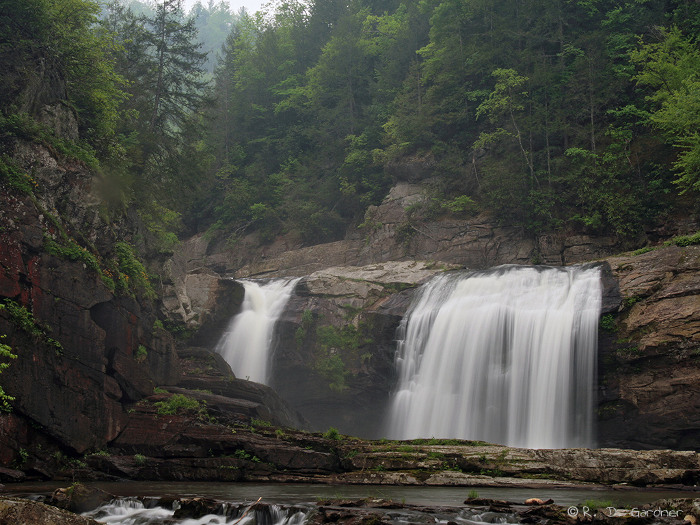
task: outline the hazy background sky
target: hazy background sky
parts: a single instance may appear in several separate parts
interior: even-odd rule
[[[238,12],[241,7],[245,7],[248,12],[252,14],[259,10],[263,4],[268,2],[268,0],[225,0],[231,7],[234,12]],[[184,0],[183,3],[185,10],[188,11],[198,0]],[[208,0],[201,0],[203,5],[207,5]],[[218,4],[218,0],[214,2]]]

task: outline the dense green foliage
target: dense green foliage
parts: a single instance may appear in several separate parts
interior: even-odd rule
[[[528,231],[562,228],[632,237],[650,220],[674,206],[677,183],[682,191],[698,191],[699,52],[694,36],[700,17],[697,4],[648,0],[611,4],[595,1],[554,0],[537,2],[459,0],[385,1],[357,0],[351,3],[286,1],[266,17],[244,17],[228,38],[215,76],[217,109],[206,142],[215,158],[209,173],[214,175],[214,229],[236,234],[257,229],[265,240],[280,232],[294,231],[307,243],[338,238],[353,221],[361,222],[366,205],[379,201],[392,181],[383,168],[396,159],[435,159],[439,176],[435,198],[439,213],[470,213],[479,208],[493,209],[502,222],[524,226]]]
[[[81,133],[106,155],[114,146],[112,139],[117,124],[119,103],[124,100],[123,80],[115,71],[112,62],[103,59],[109,45],[94,29],[100,7],[94,2],[86,0],[6,0],[0,10],[0,63],[3,67],[0,90],[3,94],[2,109],[5,115],[18,111],[31,113],[38,110],[32,105],[62,93],[45,94],[41,91],[64,86],[66,97],[63,101],[77,111]]]
[[[17,355],[12,352],[12,348],[8,345],[5,344],[0,341],[0,359],[4,359],[0,362],[0,373],[8,367],[9,367],[9,363],[5,359],[16,359]],[[11,411],[11,407],[10,402],[14,401],[14,397],[7,394],[4,390],[2,386],[0,386],[0,410],[8,412]],[[0,340],[6,336],[4,334],[0,336]],[[0,304],[0,308],[4,308],[4,305]]]
[[[265,242],[285,232],[308,244],[341,238],[349,226],[363,223],[366,207],[379,202],[401,173],[396,165],[425,162],[435,166],[431,210],[416,210],[415,217],[466,216],[480,209],[491,209],[499,220],[535,232],[560,228],[634,238],[647,223],[677,206],[681,192],[692,202],[700,187],[700,52],[696,38],[700,24],[700,7],[696,2],[641,0],[607,3],[596,0],[495,1],[469,0],[286,0],[260,14],[232,13],[222,2],[199,3],[188,17],[174,0],[156,2],[76,0],[7,0],[0,11],[0,62],[5,72],[0,87],[9,95],[2,103],[3,127],[11,126],[18,113],[32,113],[22,92],[37,72],[62,77],[66,103],[78,113],[83,143],[78,151],[97,156],[111,188],[113,207],[135,201],[154,240],[155,253],[171,253],[185,225],[234,240],[253,231]],[[32,189],[8,159],[2,158],[1,174],[19,188]],[[213,47],[225,37],[217,66],[212,70]],[[406,224],[405,239],[409,243],[414,226]]]

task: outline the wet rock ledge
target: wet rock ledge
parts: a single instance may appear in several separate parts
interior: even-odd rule
[[[299,430],[302,420],[267,387],[234,377],[226,363],[217,355],[203,349],[187,348],[179,352],[182,375],[176,384],[159,386],[155,392],[126,407],[125,424],[117,436],[100,449],[78,452],[65,449],[58,454],[41,441],[28,440],[13,461],[0,468],[0,482],[43,480],[116,480],[301,482],[308,483],[378,485],[567,487],[591,484],[649,486],[694,486],[700,483],[700,455],[696,451],[600,449],[535,450],[501,446],[475,441],[428,439],[407,441],[367,440],[345,435],[332,428],[323,433]]]

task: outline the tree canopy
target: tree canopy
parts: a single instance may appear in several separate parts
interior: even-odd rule
[[[501,222],[517,225],[532,233],[557,229],[618,235],[631,240],[651,222],[680,203],[679,192],[692,197],[700,190],[700,52],[696,35],[700,24],[700,4],[686,1],[510,0],[285,0],[270,4],[265,12],[232,14],[222,2],[198,3],[188,16],[175,0],[111,2],[101,7],[93,0],[7,0],[0,18],[0,57],[7,71],[17,72],[2,79],[4,92],[17,92],[24,63],[40,56],[53,59],[66,82],[68,100],[78,111],[84,136],[100,151],[121,151],[120,163],[105,163],[140,201],[143,214],[155,229],[172,234],[181,217],[193,228],[235,239],[244,233],[258,232],[264,241],[285,232],[308,244],[342,238],[348,227],[362,222],[368,205],[379,203],[400,174],[386,168],[394,163],[430,159],[435,201],[443,214],[490,210]],[[4,113],[18,110],[6,104]]]

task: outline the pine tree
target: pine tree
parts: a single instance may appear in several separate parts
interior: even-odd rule
[[[197,43],[194,19],[190,18],[183,21],[183,14],[180,0],[165,0],[157,5],[154,17],[148,20],[150,44],[154,50],[153,59],[154,73],[151,79],[150,92],[152,104],[148,129],[152,133],[162,136],[171,136],[180,129],[188,115],[199,108],[204,99],[203,92],[208,83],[202,79],[203,65],[206,59],[206,54],[200,50],[201,44]]]

